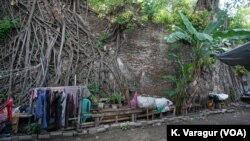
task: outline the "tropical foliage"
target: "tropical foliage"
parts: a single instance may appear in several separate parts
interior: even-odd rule
[[[223,19],[219,18],[216,22],[212,22],[208,24],[206,28],[201,32],[195,28],[190,20],[182,12],[178,12],[181,18],[184,26],[184,28],[178,27],[180,26],[173,25],[172,28],[173,33],[166,37],[167,44],[180,43],[185,44],[190,50],[187,52],[184,51],[187,56],[188,53],[188,57],[192,59],[188,60],[179,60],[184,57],[180,54],[175,52],[184,52],[181,50],[185,50],[185,46],[178,46],[177,51],[171,53],[171,49],[168,55],[175,56],[174,60],[178,60],[178,64],[177,67],[179,71],[175,76],[166,76],[165,79],[170,81],[174,83],[174,89],[170,91],[167,91],[167,96],[174,97],[179,111],[183,105],[182,105],[188,96],[187,90],[190,84],[195,77],[199,77],[204,67],[209,68],[210,65],[214,64],[216,57],[215,59],[216,54],[223,52],[231,45],[230,41],[236,40],[249,39],[250,35],[250,29],[234,29],[221,31],[220,27],[222,27],[224,23]],[[245,73],[244,69],[238,67],[239,72]]]
[[[13,20],[11,20],[7,17],[4,17],[3,20],[0,20],[0,39],[3,39],[7,34],[9,32],[18,25],[18,21],[17,19]]]
[[[180,114],[181,112],[181,110],[185,102],[185,99],[189,97],[188,95],[188,91],[189,85],[192,81],[193,79],[192,72],[194,68],[192,67],[194,67],[192,63],[190,64],[185,64],[185,62],[183,62],[177,57],[176,57],[179,70],[177,75],[168,75],[164,76],[164,79],[172,82],[174,86],[173,89],[169,90],[166,91],[166,96],[174,100],[176,103],[177,114]]]
[[[192,11],[193,10],[191,10],[195,3],[195,0],[178,0],[180,1],[172,0],[117,0],[102,0],[104,1],[96,0],[89,0],[88,3],[91,8],[100,15],[99,16],[99,17],[104,18],[104,17],[110,20],[112,23],[122,25],[126,27],[127,28],[132,28],[138,25],[142,25],[146,22],[151,21],[149,22],[160,23],[178,23],[180,20],[177,15],[177,11],[181,10],[182,11],[191,15]],[[198,14],[194,19],[198,20]],[[198,21],[201,22],[201,20]],[[204,18],[199,18],[202,19]]]

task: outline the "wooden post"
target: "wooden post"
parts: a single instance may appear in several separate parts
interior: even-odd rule
[[[95,119],[95,127],[99,126],[100,119],[101,118],[97,117]]]
[[[135,122],[135,115],[136,114],[132,113],[132,120],[130,121]]]
[[[76,86],[76,75],[74,75],[74,86]]]
[[[160,112],[160,118],[164,117],[163,116],[162,112]]]
[[[147,120],[149,120],[149,116],[148,113],[149,115],[148,107],[146,113],[147,111]]]
[[[154,120],[154,114],[155,114],[153,110],[152,112],[152,120]]]
[[[116,117],[116,123],[118,123],[118,115],[116,115],[115,119]]]
[[[173,115],[174,116],[176,116],[176,106],[174,106]]]
[[[78,110],[78,120],[77,131],[81,126],[81,122],[82,112],[81,107],[82,109],[82,88],[80,85],[80,98]]]

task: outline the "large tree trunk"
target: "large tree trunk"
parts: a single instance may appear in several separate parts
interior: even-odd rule
[[[219,0],[198,0],[196,4],[196,6],[195,10],[204,10],[213,11],[217,9],[218,8]]]

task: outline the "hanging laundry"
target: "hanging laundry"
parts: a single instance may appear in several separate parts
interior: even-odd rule
[[[73,99],[75,107],[78,107],[78,97],[77,93],[79,92],[79,87],[75,86],[66,86],[65,89],[65,93],[68,94],[72,94],[73,95]]]
[[[57,91],[55,93],[55,110],[56,108],[55,113],[55,127],[56,129],[60,129],[61,127],[61,121],[62,109],[61,100],[62,94]]]
[[[60,99],[61,103],[62,110],[61,117],[61,126],[64,127],[65,125],[65,118],[66,108],[67,94],[63,92],[62,91],[61,101]]]
[[[77,116],[74,114],[75,108],[76,110],[74,103],[73,94],[69,94],[67,95],[66,108],[65,123],[65,127],[69,126],[68,125],[68,119],[71,117]]]
[[[41,128],[48,128],[50,124],[54,124],[54,128],[57,129],[68,126],[68,119],[72,117],[74,118],[77,117],[78,113],[79,101],[80,92],[82,93],[81,96],[85,97],[89,97],[90,93],[87,87],[87,86],[68,86],[64,87],[48,87],[36,88],[31,91],[30,100],[30,109],[34,107],[34,113],[32,109],[30,114],[34,114],[36,122],[40,119],[41,121]]]
[[[36,122],[40,117],[42,119],[41,126],[41,128],[47,128],[47,120],[46,116],[47,112],[46,113],[47,109],[47,103],[46,98],[47,100],[47,94],[45,89],[38,89],[37,92],[37,100],[36,107],[35,118]]]

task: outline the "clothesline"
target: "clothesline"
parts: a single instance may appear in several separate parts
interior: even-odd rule
[[[46,88],[44,89],[48,88],[52,88],[54,89],[61,88],[66,88],[64,87],[72,88],[70,87],[75,88],[84,88],[88,87],[85,85],[81,85],[83,86],[63,86],[49,87],[36,87],[31,89],[41,89]]]
[[[60,89],[64,89],[64,90],[69,88],[70,89],[78,89],[83,91],[81,92],[80,90],[80,93],[82,93],[82,97],[88,97],[90,94],[91,96],[91,94],[86,85],[82,85],[80,86],[63,86],[49,87],[40,87],[32,88],[32,90],[41,89],[46,90],[53,89],[51,90]]]
[[[41,87],[33,88],[31,92],[30,102],[30,106],[33,112],[33,104],[34,104],[36,105],[34,111],[35,119],[36,121],[41,118],[41,127],[43,128],[47,128],[49,124],[50,119],[54,119],[54,122],[55,128],[67,126],[68,122],[68,118],[73,117],[78,117],[78,124],[80,124],[81,112],[81,110],[82,98],[87,97],[91,94],[88,89],[86,85],[82,85],[84,86],[68,86],[46,87]],[[35,103],[34,102],[35,98],[36,99]],[[78,113],[77,111],[78,108]]]

